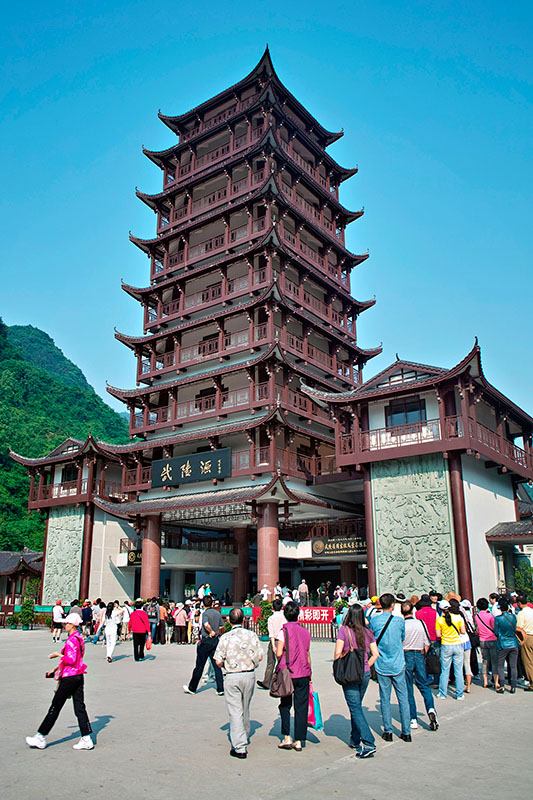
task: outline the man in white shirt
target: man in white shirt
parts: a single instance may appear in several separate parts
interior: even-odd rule
[[[276,598],[273,602],[273,609],[274,613],[268,618],[268,628],[269,642],[267,652],[267,660],[264,677],[262,681],[257,680],[257,686],[262,689],[269,689],[271,682],[276,659],[275,655],[277,643],[277,637],[280,631],[287,620],[282,610],[283,602],[280,598]]]
[[[309,605],[309,590],[307,585],[305,579],[303,579],[298,587],[298,594],[299,602],[300,606],[304,607]]]
[[[403,643],[405,662],[405,675],[411,716],[410,729],[418,728],[416,703],[414,695],[414,683],[422,695],[430,723],[430,729],[435,731],[439,728],[435,710],[433,697],[430,687],[430,682],[427,676],[425,664],[425,655],[430,645],[429,635],[425,624],[414,617],[414,608],[411,602],[405,600],[401,605],[401,611],[405,624],[405,637]]]
[[[267,584],[264,584],[263,587],[260,592],[262,600],[264,601],[268,601],[271,595],[271,591],[269,589]]]

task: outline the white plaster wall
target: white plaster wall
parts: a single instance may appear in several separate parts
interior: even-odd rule
[[[463,481],[474,596],[474,601],[481,596],[487,597],[489,593],[497,589],[497,563],[492,551],[485,538],[487,531],[499,522],[512,521],[516,520],[513,492],[510,475],[506,474],[499,475],[495,468],[486,470],[483,459],[477,459],[473,456],[462,456]]]
[[[120,547],[120,540],[127,537],[138,538],[131,524],[125,520],[120,519],[95,508],[89,589],[89,599],[93,600],[97,597],[102,597],[105,601],[116,600],[133,599],[134,583],[134,570],[130,568],[126,569],[118,566]]]

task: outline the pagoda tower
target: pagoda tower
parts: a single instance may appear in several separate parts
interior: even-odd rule
[[[215,527],[232,525],[239,559],[233,594],[245,594],[248,583],[247,550],[257,524],[258,586],[278,581],[278,521],[343,515],[342,508],[316,494],[316,478],[336,472],[334,421],[329,412],[301,392],[302,383],[321,391],[347,391],[361,384],[363,364],[381,349],[363,350],[357,343],[357,316],[376,301],[356,301],[350,294],[352,269],[369,256],[351,254],[345,247],[345,226],[363,214],[347,210],[339,201],[339,185],[358,171],[341,167],[325,151],[344,134],[326,131],[282,84],[275,73],[268,49],[247,78],[183,115],[158,117],[178,136],[178,142],[163,152],[143,151],[163,172],[163,190],[154,196],[137,191],[137,195],[157,216],[157,236],[149,240],[129,237],[150,259],[150,281],[146,287],[121,286],[143,309],[144,336],[131,336],[116,332],[116,338],[132,350],[136,358],[136,389],[124,390],[109,386],[107,390],[129,408],[131,445],[121,449],[124,491],[144,532],[141,595],[159,594],[160,524],[203,520]],[[232,462],[221,480],[213,471],[219,449]],[[194,462],[199,480],[182,472],[189,455],[206,454]],[[152,470],[170,467],[166,482]]]

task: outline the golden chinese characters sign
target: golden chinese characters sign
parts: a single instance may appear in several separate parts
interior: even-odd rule
[[[333,557],[349,555],[366,555],[366,543],[364,538],[355,536],[349,537],[341,537],[319,538],[312,539],[312,553],[313,557]]]
[[[189,483],[217,479],[223,479],[231,476],[231,448],[224,448],[194,454],[152,461],[151,487],[175,486],[184,483]]]

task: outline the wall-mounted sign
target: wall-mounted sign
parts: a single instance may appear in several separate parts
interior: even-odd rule
[[[223,448],[194,454],[152,461],[151,486],[154,488],[215,479],[223,479],[231,476],[231,448]]]
[[[316,538],[311,540],[312,556],[317,558],[345,556],[346,555],[366,555],[366,540],[361,537],[353,536],[351,537],[342,537]]]
[[[133,550],[128,552],[127,559],[128,566],[142,566],[142,550]]]

